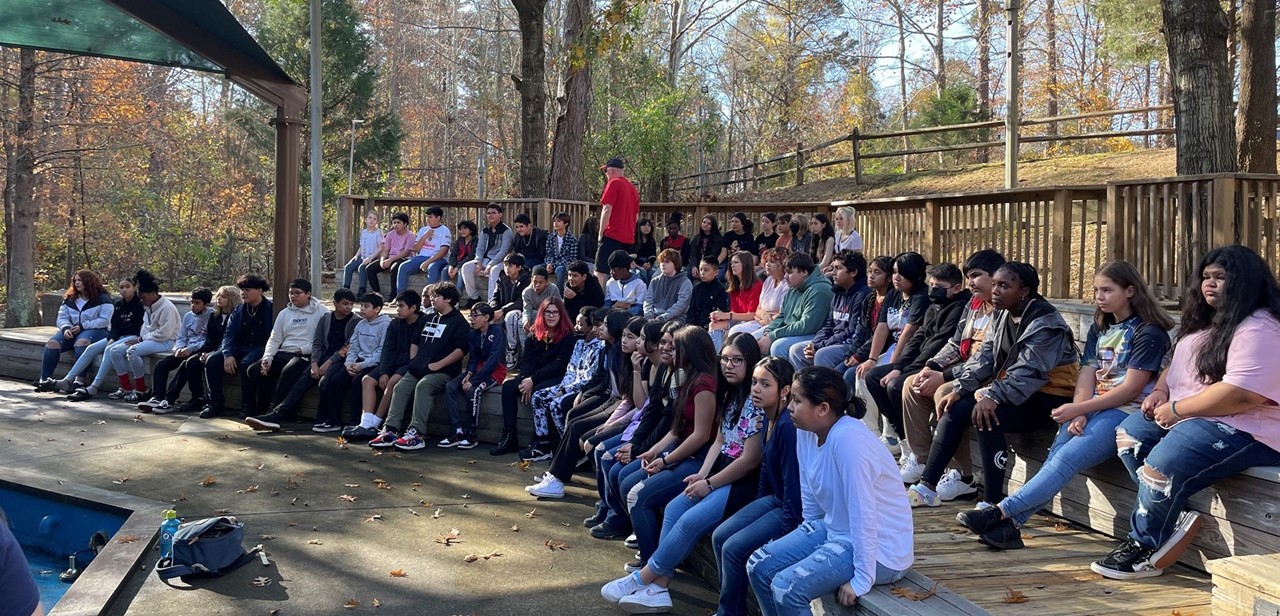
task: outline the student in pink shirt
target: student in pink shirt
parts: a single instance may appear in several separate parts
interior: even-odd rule
[[[1189,289],[1184,299],[1179,335],[1170,364],[1140,408],[1120,424],[1115,434],[1120,457],[1138,486],[1137,502],[1130,518],[1132,532],[1109,556],[1091,565],[1094,572],[1113,579],[1132,579],[1156,576],[1176,561],[1194,537],[1200,522],[1198,512],[1184,510],[1190,497],[1211,484],[1252,467],[1280,465],[1280,364],[1275,359],[1275,349],[1280,347],[1280,288],[1269,266],[1250,248],[1234,245],[1212,250],[1198,266],[1200,285]]]
[[[374,292],[381,293],[380,284],[376,274],[389,270],[392,287],[391,292],[387,297],[393,297],[400,291],[405,290],[396,288],[397,277],[399,266],[411,255],[417,237],[409,227],[409,219],[407,214],[403,212],[398,212],[392,215],[392,227],[383,240],[383,247],[378,260],[367,266],[366,270],[369,288]]]

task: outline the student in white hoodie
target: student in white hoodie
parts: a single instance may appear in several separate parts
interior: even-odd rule
[[[257,410],[258,394],[263,380],[275,381],[271,399],[272,407],[279,405],[295,384],[310,368],[310,362],[316,328],[322,320],[327,318],[329,310],[312,297],[312,287],[310,282],[302,278],[291,281],[288,291],[289,302],[275,318],[271,333],[257,369],[246,369],[242,387],[242,412]],[[258,419],[255,412],[247,412],[247,419]]]
[[[384,301],[379,293],[370,293],[361,297],[360,317],[348,341],[345,359],[330,364],[319,382],[320,398],[312,430],[317,433],[339,432],[344,425],[358,425],[361,400],[361,389],[351,387],[377,368],[380,362],[386,335],[391,319],[382,313]],[[349,408],[356,417],[351,417],[344,410]]]
[[[189,361],[200,362],[197,356],[205,341],[210,315],[216,310],[210,307],[213,297],[212,291],[204,287],[198,287],[190,294],[191,310],[182,317],[182,322],[173,355],[169,355],[159,360],[154,369],[152,383],[155,392],[149,400],[139,403],[139,409],[164,414],[174,411],[174,404],[187,380],[188,369],[182,365]],[[172,384],[169,380],[169,376],[176,368],[177,372]]]
[[[147,368],[144,358],[149,355],[172,352],[182,322],[177,309],[171,301],[160,295],[158,282],[148,270],[139,270],[134,277],[139,297],[144,307],[143,322],[139,338],[122,345],[109,347],[107,355],[119,377],[121,388],[109,395],[110,399],[135,403],[147,400],[150,394],[145,382]]]

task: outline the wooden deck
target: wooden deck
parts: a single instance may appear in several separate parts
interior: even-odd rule
[[[979,544],[975,536],[955,522],[955,515],[973,504],[947,504],[937,508],[914,509],[916,562],[914,569],[993,614],[1050,616],[1114,614],[1164,616],[1172,614],[1209,616],[1211,597],[1210,576],[1182,565],[1172,567],[1159,577],[1129,582],[1110,581],[1090,571],[1089,563],[1105,556],[1116,545],[1114,539],[1044,514],[1036,515],[1023,530],[1026,549],[1000,552]],[[1005,603],[1006,593],[1019,592],[1027,599],[1022,603]]]

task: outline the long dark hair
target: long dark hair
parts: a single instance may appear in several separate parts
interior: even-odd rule
[[[1116,260],[1103,264],[1094,275],[1109,279],[1122,289],[1132,287],[1135,293],[1129,300],[1130,308],[1143,322],[1155,325],[1166,331],[1170,331],[1175,325],[1165,310],[1161,308],[1150,292],[1145,280],[1133,265],[1123,260]],[[1096,309],[1094,317],[1095,331],[1102,332],[1115,323],[1115,315]]]
[[[743,355],[746,373],[742,382],[735,385],[728,382],[722,371],[718,371],[717,414],[725,413],[724,418],[731,424],[736,423],[750,395],[751,372],[756,364],[760,362],[762,355],[759,348],[759,344],[753,335],[743,332],[738,332],[730,335],[724,344],[724,348],[733,347]]]
[[[697,235],[698,237],[706,236],[701,227],[701,221],[709,220],[711,224],[711,231],[709,237],[720,237],[721,235],[718,219],[709,214],[700,219]]]
[[[1220,382],[1226,371],[1228,354],[1236,330],[1243,321],[1257,311],[1263,310],[1280,322],[1280,288],[1272,271],[1259,255],[1247,247],[1240,245],[1231,245],[1212,250],[1200,261],[1194,278],[1188,282],[1182,305],[1181,325],[1178,336],[1180,340],[1193,333],[1203,330],[1210,330],[1210,334],[1199,348],[1195,362],[1197,370],[1204,383]],[[1212,265],[1218,265],[1226,271],[1226,281],[1217,308],[1210,306],[1204,298],[1200,283],[1205,269]]]
[[[671,431],[676,434],[682,433],[684,428],[684,409],[688,403],[693,382],[703,375],[708,375],[714,379],[718,377],[718,359],[714,345],[707,330],[691,325],[684,325],[673,333],[674,348],[672,374],[684,371],[684,380],[679,385],[679,393],[674,397],[672,411],[673,421]]]
[[[619,355],[620,361],[619,372],[615,372],[618,376],[618,389],[620,396],[630,399],[634,381],[634,372],[631,368],[631,356],[622,355],[620,351]],[[639,316],[633,316],[625,323],[625,331],[630,331],[633,335],[640,336],[648,321],[644,318]],[[633,407],[638,407],[642,401],[632,400]],[[621,351],[621,338],[619,338],[619,348]]]
[[[646,246],[650,248],[650,252],[656,253],[656,243],[654,227],[652,221],[646,217],[637,222],[635,230],[635,247],[638,251],[642,246]],[[641,232],[641,228],[647,224],[650,228],[649,234],[645,234]]]
[[[64,295],[64,299],[71,299],[76,297],[78,293],[74,286],[74,278],[80,277],[84,290],[81,298],[86,300],[88,305],[96,305],[103,294],[110,295],[100,277],[92,271],[86,269],[82,269],[75,272]]]
[[[893,263],[899,276],[909,281],[912,285],[910,295],[928,292],[926,285],[927,261],[917,252],[905,252],[895,256]],[[887,272],[893,274],[893,268]]]
[[[740,277],[734,274],[732,268],[732,264],[727,268],[725,276],[728,283],[727,290],[729,294],[748,290],[754,286],[757,280],[755,269],[755,261],[752,253],[745,251],[739,251],[730,255],[730,262],[734,257],[740,260],[742,272],[742,276]]]
[[[821,234],[815,234],[815,237],[811,240],[809,248],[810,254],[816,263],[821,263],[823,254],[825,250],[825,243],[828,238],[834,238],[834,233],[829,217],[824,214],[813,214],[812,220],[817,220],[823,224],[823,230]]]
[[[763,369],[770,373],[778,384],[779,392],[779,412],[785,411],[789,401],[781,395],[781,388],[791,386],[795,373],[794,367],[790,361],[772,355],[763,357],[754,367]],[[759,409],[767,414],[769,409]]]
[[[737,218],[740,222],[743,228],[743,233],[745,236],[752,237],[754,230],[754,224],[750,219],[745,212],[737,212],[730,217],[733,218]]]

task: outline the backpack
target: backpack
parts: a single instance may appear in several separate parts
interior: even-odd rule
[[[244,534],[243,525],[233,517],[214,517],[181,524],[174,534],[171,558],[160,560],[156,566],[156,572],[160,579],[167,580],[177,577],[219,577],[231,572],[254,559],[259,548],[246,552],[242,545]]]

